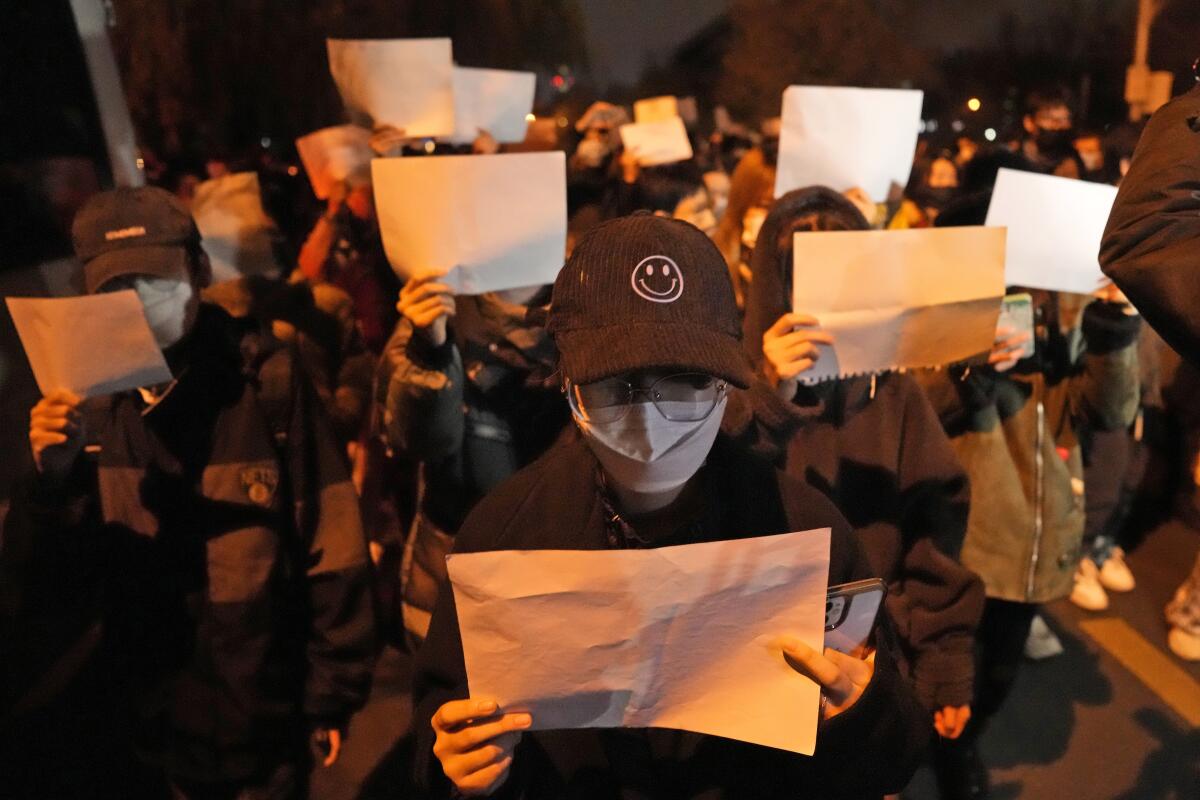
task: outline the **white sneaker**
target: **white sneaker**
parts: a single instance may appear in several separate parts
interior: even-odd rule
[[[1071,602],[1081,608],[1091,611],[1100,611],[1106,609],[1109,604],[1108,596],[1099,579],[1099,571],[1094,562],[1089,558],[1083,558],[1080,563],[1074,578],[1074,586],[1070,595]]]
[[[1031,660],[1042,660],[1057,656],[1064,652],[1063,646],[1058,638],[1039,614],[1033,618],[1024,648],[1024,655]]]
[[[1119,592],[1128,592],[1133,590],[1136,585],[1135,579],[1125,559],[1124,551],[1119,547],[1115,547],[1099,569],[1099,581],[1103,587],[1110,591]]]
[[[1173,653],[1180,658],[1189,661],[1200,661],[1200,635],[1190,633],[1181,628],[1173,626],[1169,631],[1167,640],[1168,646]]]

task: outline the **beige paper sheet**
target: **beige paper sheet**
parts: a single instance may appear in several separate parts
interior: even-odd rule
[[[876,231],[804,232],[794,234],[793,309],[816,317],[821,327],[834,335],[834,346],[820,345],[820,357],[813,369],[799,376],[807,384],[840,377],[949,364],[991,349],[1004,293],[1005,232],[1003,228],[965,227],[959,228]]]
[[[677,117],[681,117],[678,99],[673,95],[667,95],[638,100],[634,104],[634,123],[643,123],[667,121]]]
[[[414,138],[448,136],[454,132],[454,107],[452,77],[453,64],[451,40],[447,38],[426,39],[352,40],[328,39],[327,46],[331,73],[346,106],[352,111],[367,115],[374,125],[389,125],[403,130],[406,136]]]
[[[1001,168],[998,174],[987,216],[987,224],[1008,227],[1008,246],[1006,270],[1006,285],[1089,294],[1097,290],[1105,280],[1097,261],[1101,240],[1117,191],[1116,187],[1079,180]]]
[[[241,172],[202,182],[197,186],[192,203],[192,215],[202,236],[202,244],[211,262],[214,282],[233,280],[245,276],[277,273],[280,267],[275,258],[272,242],[277,230],[263,208],[258,175],[253,172]]]
[[[171,380],[172,376],[148,326],[136,291],[125,291],[61,298],[5,298],[42,395],[57,389],[67,389],[82,397],[94,397],[143,386],[151,386]]]
[[[783,535],[642,550],[493,552],[451,555],[447,562],[457,607],[471,696],[494,698],[504,710],[529,710],[535,729],[630,727],[663,727],[704,733],[805,754],[815,751],[820,688],[786,664],[777,640],[784,635],[796,636],[818,651],[823,641],[830,533],[828,528]]]
[[[459,294],[472,294],[552,283],[564,261],[566,234],[566,198],[565,157],[562,152],[489,155],[413,157],[377,159],[372,162],[376,208],[386,254],[394,270],[403,278],[438,275]]]
[[[374,154],[370,146],[370,132],[356,125],[339,125],[318,130],[297,139],[296,147],[316,196],[327,200],[336,184],[346,181],[357,175],[362,175],[365,181]]]
[[[646,167],[663,165],[691,159],[693,152],[683,120],[677,116],[666,120],[622,125],[619,130],[624,148],[635,155],[639,164]]]
[[[783,94],[782,124],[775,189],[776,198],[794,189],[822,184],[840,192],[856,187],[863,188],[875,202],[884,202],[893,183],[903,187],[907,182],[912,166],[921,119],[923,92],[916,90],[873,89],[809,86],[790,86]]]
[[[527,115],[532,111],[536,86],[536,74],[531,72],[456,67],[453,72],[453,83],[455,110],[455,131],[449,140],[456,144],[470,144],[476,139],[481,129],[488,132],[498,143],[514,143],[523,141],[528,127]]]

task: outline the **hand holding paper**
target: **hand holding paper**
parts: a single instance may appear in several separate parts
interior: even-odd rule
[[[531,713],[533,729],[604,727],[666,727],[716,735],[811,755],[815,746],[819,689],[784,659],[785,644],[800,660],[802,672],[835,687],[836,702],[852,702],[856,682],[864,674],[818,654],[822,646],[830,532],[825,530],[643,550],[483,552],[451,555],[448,560],[472,697],[494,699],[500,710]],[[812,655],[795,646],[795,638],[807,644]]]
[[[812,369],[820,357],[820,345],[834,345],[832,334],[817,328],[819,321],[811,316],[792,312],[782,316],[763,335],[763,351],[769,379],[784,399],[790,400],[795,395],[797,379],[800,375]]]
[[[67,390],[60,389],[47,394],[32,408],[29,438],[34,461],[39,472],[52,478],[60,479],[68,475],[84,444],[83,421],[78,408],[82,398]]]
[[[663,165],[691,159],[694,154],[682,119],[676,116],[666,120],[651,122],[641,122],[622,125],[619,130],[624,148],[635,156],[639,165],[646,167]]]

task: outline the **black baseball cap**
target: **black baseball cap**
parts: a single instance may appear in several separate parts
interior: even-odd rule
[[[740,344],[741,324],[726,263],[717,248],[703,232],[687,222],[647,214],[637,214],[603,223],[582,236],[555,282],[547,323],[558,347],[564,376],[581,385],[639,369],[663,369],[704,372],[745,388],[751,383],[752,371]]]
[[[185,280],[189,278],[189,250],[200,246],[200,234],[189,212],[173,194],[156,187],[122,187],[94,195],[77,213],[72,226],[72,237],[76,254],[83,263],[86,290],[93,294],[111,279],[125,275],[147,275]]]

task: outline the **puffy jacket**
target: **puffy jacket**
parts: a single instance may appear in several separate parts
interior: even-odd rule
[[[561,394],[550,380],[555,358],[553,344],[544,331],[524,324],[525,307],[508,304],[493,295],[457,297],[458,312],[446,344],[432,349],[405,318],[401,320],[385,349],[376,374],[376,429],[395,456],[419,463],[420,480],[417,511],[406,541],[401,567],[402,614],[406,635],[417,640],[425,636],[440,581],[446,576],[444,558],[453,545],[453,537],[472,508],[489,490],[540,455],[568,426],[569,412]]]
[[[511,776],[496,798],[623,798],[646,797],[697,798],[868,798],[904,788],[932,734],[928,716],[896,669],[886,622],[879,637],[874,678],[853,708],[821,726],[813,758],[716,737],[665,729],[551,730],[526,733],[516,751]],[[599,466],[585,442],[578,440],[558,445],[495,490],[472,511],[455,544],[458,552],[543,549],[594,550],[623,545],[631,539],[613,528],[620,525],[597,477]],[[824,527],[832,527],[829,582],[835,584],[872,575],[845,521],[826,497],[720,436],[697,479],[701,481],[699,518],[653,546],[767,535]],[[417,778],[431,797],[450,797],[451,789],[432,750],[433,732],[428,721],[444,702],[469,696],[453,592],[445,585],[424,646],[418,655],[414,697],[417,740]]]
[[[37,647],[45,620],[66,620],[101,633],[98,651],[118,660],[116,691],[128,691],[137,707],[143,746],[174,776],[200,782],[244,780],[297,757],[305,745],[305,724],[340,727],[365,700],[376,653],[369,561],[357,503],[338,444],[310,386],[288,352],[260,349],[261,339],[214,306],[202,305],[197,325],[172,359],[180,380],[150,407],[135,390],[88,401],[83,410],[89,447],[64,486],[35,477],[5,523],[5,574],[18,580],[17,596],[6,605],[5,628]],[[77,645],[57,651],[16,653],[61,665],[77,663]]]
[[[1125,314],[1122,306],[1098,301],[1087,304],[1082,316],[1082,340],[1076,345],[1060,329],[1057,296],[1037,293],[1041,300],[1036,305],[1037,353],[1003,374],[986,367],[958,368],[917,373],[971,480],[971,504],[962,562],[982,577],[989,597],[1027,603],[1049,602],[1069,594],[1080,555],[1084,524],[1082,462],[1076,428],[1085,420],[1100,431],[1124,428],[1133,422],[1139,402],[1136,345],[1140,318]]]
[[[1099,263],[1168,344],[1194,365],[1200,365],[1200,219],[1200,85],[1159,109],[1148,122],[1133,156],[1129,172],[1121,183],[1102,241]]]

